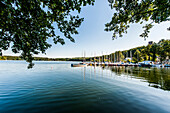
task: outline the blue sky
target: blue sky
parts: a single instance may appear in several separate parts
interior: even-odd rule
[[[142,26],[146,23],[143,24],[143,25],[139,24],[135,24],[131,25],[128,31],[128,34],[124,34],[124,36],[115,40],[112,40],[112,32],[104,32],[105,24],[110,21],[114,12],[109,6],[107,0],[96,0],[95,5],[93,6],[87,6],[82,8],[82,11],[80,15],[82,17],[84,17],[84,21],[78,29],[79,33],[78,35],[74,36],[75,38],[75,43],[70,42],[68,39],[65,39],[66,44],[64,45],[56,44],[58,45],[52,44],[53,45],[50,49],[47,50],[46,55],[40,54],[37,56],[55,58],[77,57],[82,57],[82,54],[84,50],[87,56],[102,55],[102,51],[104,55],[105,54],[109,54],[116,51],[121,50],[125,50],[136,47],[144,45],[147,45],[148,41],[152,41],[157,42],[161,39],[170,39],[170,31],[167,31],[168,26],[169,28],[170,22],[164,22],[160,24],[155,24],[155,25],[151,30],[149,37],[146,41],[142,38],[138,36],[143,32]],[[15,55],[9,50],[7,51],[3,51],[4,55]],[[52,42],[51,38],[47,42],[52,43]],[[18,55],[20,54],[15,54]]]

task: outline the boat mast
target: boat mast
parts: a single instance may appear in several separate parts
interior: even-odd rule
[[[106,51],[106,62],[108,62],[108,56]]]
[[[115,52],[114,54],[114,63],[115,61]]]
[[[104,63],[105,61],[105,54],[104,56]]]
[[[132,63],[132,51],[130,51],[131,61]]]
[[[96,55],[94,51],[94,63],[95,61],[95,55]]]
[[[85,56],[86,54],[84,50],[84,63],[86,61]]]
[[[126,59],[128,56],[128,50],[126,53]]]
[[[103,50],[102,52],[102,64],[103,62]]]
[[[100,63],[100,54],[99,56],[99,65]]]
[[[91,52],[90,63],[92,60],[92,54]]]

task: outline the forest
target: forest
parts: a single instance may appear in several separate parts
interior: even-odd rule
[[[170,58],[170,40],[168,39],[164,40],[166,39],[162,39],[157,43],[156,43],[152,41],[149,42],[147,46],[143,46],[130,49],[129,50],[117,51],[108,55],[99,56],[95,58],[92,59],[98,61],[100,58],[100,60],[104,59],[106,61],[111,62],[109,61],[114,62],[132,62],[135,63],[145,61],[155,61],[160,62],[165,61],[165,60]],[[125,58],[130,58],[127,60],[125,60]],[[130,60],[131,58],[131,61]]]
[[[168,39],[162,39],[157,43],[150,41],[147,46],[143,46],[130,49],[129,50],[117,51],[108,55],[96,56],[92,57],[88,57],[82,58],[84,57],[66,58],[57,58],[39,57],[33,57],[35,61],[94,61],[98,62],[100,59],[100,61],[111,62],[131,62],[135,63],[149,60],[151,61],[155,61],[160,62],[165,61],[165,60],[170,58],[170,40]],[[25,60],[20,56],[0,56],[0,60]],[[127,60],[124,59],[127,58],[131,58]]]

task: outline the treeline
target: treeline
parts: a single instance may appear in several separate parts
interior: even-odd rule
[[[170,41],[168,38],[167,40],[163,39],[157,43],[153,42],[148,42],[150,43],[146,46],[144,46],[133,48],[129,50],[119,51],[114,52],[116,53],[112,53],[108,55],[98,56],[93,57],[89,57],[83,58],[84,57],[68,58],[56,58],[38,57],[34,57],[34,60],[37,61],[94,61],[98,62],[100,59],[100,61],[117,62],[121,62],[119,61],[126,62],[135,62],[133,63],[140,62],[149,60],[154,61],[158,61],[160,62],[165,61],[165,60],[170,58]],[[25,60],[19,56],[0,56],[0,60]]]
[[[153,61],[158,61],[160,62],[165,61],[165,60],[170,58],[170,41],[168,38],[167,40],[163,39],[161,40],[157,43],[151,41],[147,46],[144,46],[133,48],[129,50],[119,51],[114,52],[116,53],[112,53],[108,55],[99,56],[91,58],[93,62],[94,60],[96,61],[100,61],[98,60],[103,61],[101,60],[105,61],[120,62],[120,61],[125,62],[125,61],[137,63],[137,62],[148,61],[148,60]]]
[[[23,60],[21,57],[17,56],[0,56],[0,60]]]
[[[86,57],[85,59],[81,57],[71,58],[54,58],[40,57],[34,57],[34,61],[81,61],[85,60],[90,61],[90,60],[91,59]],[[18,56],[0,56],[0,60],[24,60],[22,57]]]
[[[79,57],[71,58],[54,58],[40,57],[34,57],[34,60],[37,61],[79,61],[88,60],[88,62],[90,58],[86,57],[86,58]]]

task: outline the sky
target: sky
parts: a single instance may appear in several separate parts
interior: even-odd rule
[[[104,31],[106,23],[110,22],[114,12],[113,9],[112,11],[107,0],[96,0],[94,6],[89,6],[83,7],[80,16],[84,18],[84,21],[78,29],[79,33],[78,35],[74,36],[75,42],[75,43],[72,42],[67,39],[65,39],[66,44],[64,45],[59,44],[55,45],[52,41],[52,38],[47,41],[52,44],[52,47],[50,48],[46,51],[46,55],[43,54],[35,55],[40,57],[59,58],[82,57],[84,52],[86,57],[102,55],[103,54],[108,54],[121,50],[127,50],[136,47],[146,45],[148,44],[148,41],[152,41],[157,42],[162,39],[170,39],[170,31],[167,31],[168,26],[169,28],[170,22],[164,22],[160,24],[154,24],[154,26],[151,30],[149,34],[149,37],[145,40],[139,36],[143,31],[142,26],[147,23],[141,24],[131,24],[127,34],[123,34],[123,37],[119,38],[115,40],[112,40],[112,36],[113,32],[108,32]],[[11,52],[11,49],[8,50],[3,52],[4,55],[12,55],[18,56],[21,54],[15,54]]]

